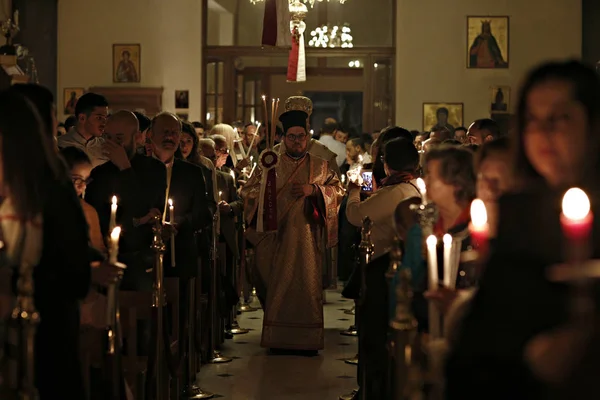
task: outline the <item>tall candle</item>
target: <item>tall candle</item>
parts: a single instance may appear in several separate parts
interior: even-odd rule
[[[249,175],[249,179],[253,174],[257,165],[257,163],[254,163],[253,167]]]
[[[489,226],[487,220],[487,213],[485,205],[481,199],[474,199],[471,205],[471,222],[469,226],[473,247],[480,250],[485,251],[487,248],[487,244],[489,237]]]
[[[107,297],[106,320],[106,326],[113,326],[114,322],[116,298],[116,287],[115,283],[110,283],[107,288]],[[118,254],[119,242],[121,231],[121,227],[115,227],[111,232],[110,236],[109,257],[109,263],[113,265],[117,264],[118,260]]]
[[[170,242],[171,246],[171,266],[174,267],[176,266],[175,249],[175,235],[176,234],[172,233]],[[174,213],[174,209],[173,200],[169,198],[168,202],[169,206],[169,223],[174,226],[174,220],[175,218]]]
[[[261,96],[263,104],[263,108],[265,127],[265,134],[267,141],[268,139],[269,131],[268,133],[269,127],[268,109],[267,107],[266,96],[264,95]]]
[[[562,213],[560,219],[564,236],[570,241],[575,244],[581,244],[587,242],[590,237],[593,219],[590,202],[588,197],[584,191],[578,188],[571,188],[564,195],[562,203]]]
[[[118,260],[119,242],[121,231],[121,227],[116,226],[111,232],[110,237],[109,260],[110,264],[116,264]]]
[[[429,277],[428,282],[429,290],[433,291],[437,289],[439,285],[439,276],[437,260],[437,239],[434,235],[430,235],[426,240],[428,260],[428,275]],[[429,333],[432,338],[437,338],[441,335],[439,311],[431,301],[428,308],[429,314]]]
[[[418,178],[416,182],[418,188],[422,196],[422,204],[424,204],[424,205],[428,203],[427,196],[426,184],[422,178]]]
[[[220,191],[219,192],[219,201],[223,200],[222,199],[222,193],[224,192]]]
[[[274,144],[275,137],[276,131],[276,126],[273,126],[272,131],[271,141],[269,145],[270,145],[270,148],[272,148]],[[277,117],[279,106],[280,99],[278,98],[276,99],[275,110],[275,116]]]
[[[117,197],[113,195],[112,197],[111,210],[110,218],[109,223],[109,232],[112,232],[113,230],[116,226],[116,215],[118,206],[117,203]]]
[[[275,129],[275,100],[273,97],[272,101],[271,110],[271,123],[269,137],[267,142],[269,145],[271,141],[273,136],[274,136]]]
[[[250,152],[253,147],[255,140],[258,135],[258,134],[261,124],[259,121],[256,127],[256,132],[252,139],[252,140],[250,144],[248,152],[249,150]],[[252,156],[251,157],[252,159]]]
[[[450,234],[446,234],[443,236],[444,252],[444,256],[443,260],[444,264],[443,267],[444,273],[443,280],[444,286],[449,287],[451,286],[452,268],[452,247],[453,239]]]

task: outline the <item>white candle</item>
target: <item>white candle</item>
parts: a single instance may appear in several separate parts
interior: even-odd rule
[[[116,226],[116,215],[118,206],[117,203],[117,197],[113,195],[112,198],[111,211],[109,223],[109,232],[112,232],[113,230]]]
[[[252,156],[250,156],[250,163],[252,164],[254,157]]]
[[[233,178],[235,184],[236,175],[235,177],[235,173],[232,169],[230,172],[231,177]]]
[[[175,236],[173,232],[171,235],[171,266],[174,267],[176,266],[175,255]],[[175,218],[174,213],[174,209],[173,200],[169,198],[168,202],[169,206],[169,223],[174,226],[174,220]]]
[[[434,235],[430,235],[426,240],[428,259],[428,276],[429,290],[432,291],[437,290],[439,283],[439,276],[437,260],[437,239]],[[429,333],[432,339],[439,338],[441,334],[440,323],[440,318],[438,310],[433,302],[429,302],[428,312],[429,310]]]
[[[258,164],[254,163],[253,167],[249,175],[249,178],[253,175],[253,171],[254,172],[257,165]]]
[[[253,147],[253,145],[257,136],[258,136],[259,129],[261,125],[259,121],[256,127],[256,132],[252,139],[251,143],[249,147],[249,150],[250,152]],[[251,161],[253,160],[253,156],[250,157]]]
[[[343,174],[341,177],[341,183],[344,184],[345,184],[346,178],[345,174],[344,176]]]
[[[443,236],[444,250],[444,256],[443,260],[444,264],[443,267],[444,273],[443,280],[444,286],[449,287],[451,286],[452,268],[452,247],[453,239],[450,234],[446,234]]]
[[[219,192],[219,201],[223,200],[222,199],[222,193],[224,192],[220,191]]]
[[[242,176],[243,178],[247,177],[247,169],[245,166],[242,170]]]
[[[427,194],[426,185],[423,179],[422,178],[418,178],[416,182],[418,188],[422,196],[422,204],[427,204]]]
[[[359,164],[361,164],[362,166],[363,162],[363,157],[364,156],[360,155],[359,154],[358,159]]]
[[[116,226],[111,232],[110,237],[109,261],[112,265],[117,263],[118,256],[119,242],[121,231],[121,227]]]

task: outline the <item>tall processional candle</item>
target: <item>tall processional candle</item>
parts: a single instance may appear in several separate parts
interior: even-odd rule
[[[435,235],[431,235],[426,239],[428,266],[428,287],[430,291],[434,291],[438,289],[439,285],[439,275],[437,257],[437,238]],[[428,312],[429,310],[429,334],[433,339],[441,337],[440,320],[440,316],[438,310],[433,302],[429,302]]]
[[[118,226],[112,229],[110,236],[109,253],[109,263],[112,265],[116,265],[118,261],[119,243],[120,236],[121,232],[121,227]],[[114,316],[114,312],[116,297],[116,284],[109,284],[107,288],[107,299],[106,326],[113,326]]]
[[[451,287],[452,267],[452,248],[453,240],[452,235],[446,233],[443,237],[444,250],[443,255],[443,269],[444,273],[443,278],[443,282],[445,287]]]
[[[267,145],[269,142],[269,125],[268,110],[267,106],[266,97],[265,95],[262,95],[263,109],[264,116],[265,130],[265,137],[267,141]]]
[[[584,191],[578,188],[571,188],[565,194],[562,201],[562,213],[560,218],[563,234],[568,243],[568,248],[571,253],[569,256],[572,262],[583,262],[589,255],[589,249],[592,230],[593,216],[590,201],[588,197]]]
[[[171,266],[174,267],[176,266],[175,247],[175,236],[174,231],[171,235],[170,246],[171,244]],[[168,202],[169,206],[169,224],[174,225],[175,216],[174,215],[174,207],[173,200],[169,198]]]
[[[117,204],[117,197],[113,195],[112,197],[111,206],[111,211],[109,223],[109,232],[113,232],[112,231],[116,226],[116,217],[118,205]]]
[[[422,178],[418,178],[416,182],[417,186],[422,197],[422,204],[425,205],[428,203],[427,198],[427,194],[426,185],[423,179]]]
[[[489,237],[489,227],[486,208],[484,202],[480,199],[472,200],[470,212],[471,216],[471,221],[469,228],[473,247],[483,253],[487,252],[487,248]]]

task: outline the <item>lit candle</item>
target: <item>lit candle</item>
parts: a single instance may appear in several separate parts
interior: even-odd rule
[[[254,163],[253,162],[254,157],[252,156],[250,156],[250,164]]]
[[[269,138],[267,142],[268,143],[270,143],[272,138],[273,135],[274,137],[275,127],[275,100],[273,97],[272,101],[271,112],[271,122]]]
[[[114,265],[118,260],[119,242],[121,231],[121,227],[116,226],[111,232],[110,239],[109,262]]]
[[[422,178],[418,178],[416,182],[418,188],[422,196],[422,204],[424,205],[428,203],[427,196],[426,184]]]
[[[235,177],[235,173],[232,169],[230,172],[231,177],[233,178],[235,184],[236,175]]]
[[[112,198],[111,211],[109,223],[109,232],[113,232],[112,231],[116,226],[116,215],[118,206],[117,203],[117,197],[113,195]]]
[[[578,188],[571,188],[564,195],[562,203],[562,213],[560,219],[564,236],[573,243],[582,244],[588,241],[590,237],[593,219],[590,202],[588,197],[584,191]]]
[[[487,244],[489,236],[489,226],[487,220],[487,213],[485,205],[481,199],[474,199],[471,205],[471,222],[469,226],[473,247],[482,251],[485,252],[487,248]]]
[[[175,267],[176,266],[175,253],[175,235],[176,234],[172,233],[170,243],[171,241],[171,267]],[[175,220],[174,211],[174,207],[173,200],[169,198],[168,202],[169,206],[169,223],[174,226],[174,218]]]
[[[222,199],[222,191],[219,191],[219,201],[223,200]]]
[[[428,286],[430,291],[434,291],[438,289],[439,283],[439,276],[437,260],[437,237],[431,234],[426,240],[428,260]],[[439,338],[441,333],[440,326],[440,318],[438,310],[433,302],[429,302],[428,312],[429,310],[429,333],[432,338]]]
[[[362,166],[363,162],[363,157],[364,156],[360,155],[359,154],[358,159],[359,164],[361,164]]]
[[[443,279],[444,286],[449,287],[451,286],[452,268],[452,259],[451,255],[453,239],[450,234],[446,234],[443,236],[444,250],[444,256],[443,261],[444,263],[443,268],[444,272]]]
[[[247,169],[245,166],[242,170],[242,177],[245,178],[247,177]]]
[[[341,177],[341,183],[344,184],[345,184],[346,178],[347,177],[343,174]]]

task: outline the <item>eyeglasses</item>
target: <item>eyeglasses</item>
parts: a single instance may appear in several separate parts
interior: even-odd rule
[[[84,179],[77,177],[73,177],[72,179],[72,183],[76,186],[80,187],[89,185],[93,180],[91,178],[85,179]]]
[[[284,137],[287,139],[288,139],[293,142],[297,141],[300,142],[306,140],[307,136],[307,134],[293,135],[295,134],[288,134]]]
[[[218,153],[225,154],[229,154],[229,149],[225,147],[226,148],[215,148],[215,151]]]

